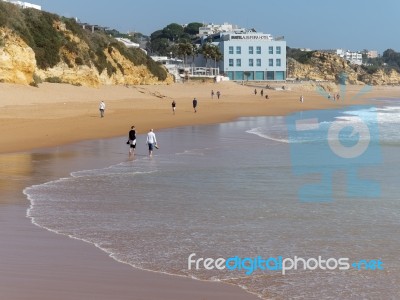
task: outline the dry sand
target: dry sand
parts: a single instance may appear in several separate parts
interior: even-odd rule
[[[349,86],[346,98],[336,102],[329,101],[316,93],[312,85],[285,84],[286,91],[263,90],[271,98],[267,100],[259,94],[261,86],[244,86],[229,82],[216,84],[210,83],[189,83],[166,86],[102,87],[97,89],[58,84],[43,84],[38,88],[0,83],[0,124],[1,130],[0,161],[0,294],[3,299],[255,299],[239,288],[222,284],[204,282],[138,270],[110,259],[105,253],[88,244],[51,233],[32,225],[25,215],[28,202],[21,192],[24,187],[67,175],[76,169],[76,165],[83,161],[101,167],[101,157],[74,157],[74,151],[47,149],[42,148],[81,141],[126,135],[131,125],[135,125],[140,134],[151,128],[169,128],[184,125],[213,123],[231,120],[241,116],[281,115],[300,110],[336,107],[360,103],[371,97],[396,97],[400,91],[397,87],[376,88],[358,100],[349,100],[362,86]],[[98,108],[100,100],[106,101],[105,118],[100,118]],[[211,99],[211,89],[221,91],[221,100]],[[192,102],[193,96],[199,100],[198,113],[193,113]],[[172,114],[171,103],[173,98],[177,104],[176,116]],[[304,103],[298,102],[301,95],[306,99]],[[259,89],[256,96],[253,92],[255,88]]]
[[[126,135],[131,125],[135,125],[139,133],[147,132],[151,128],[169,128],[184,125],[215,123],[234,119],[241,116],[281,115],[300,110],[335,107],[358,103],[362,100],[347,100],[351,95],[355,95],[362,86],[350,86],[346,98],[336,102],[329,101],[316,93],[313,87],[294,84],[285,86],[291,90],[282,91],[264,90],[264,95],[268,93],[268,100],[260,96],[260,87],[257,96],[253,93],[255,86],[244,86],[230,82],[216,84],[210,83],[197,83],[177,84],[170,86],[148,86],[116,87],[104,86],[98,89],[59,84],[41,84],[39,88],[5,84],[0,84],[0,126],[2,130],[2,139],[0,147],[0,153],[12,152],[50,146],[65,144],[78,141]],[[399,92],[399,88],[378,88],[363,97],[394,95]],[[100,119],[98,108],[100,100],[104,100],[106,104],[105,118]],[[211,99],[211,89],[221,91],[221,100]],[[198,113],[193,114],[192,101],[193,97],[198,98]],[[177,102],[176,115],[172,115],[171,103],[173,98]],[[299,103],[299,97],[304,94],[305,103]]]

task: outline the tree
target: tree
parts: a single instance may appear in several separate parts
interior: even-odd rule
[[[202,23],[194,22],[193,23],[189,23],[184,29],[184,32],[190,35],[194,36],[198,34],[199,32],[199,28],[203,26],[203,24]]]
[[[169,52],[168,50],[170,46],[169,40],[165,38],[159,38],[161,39],[156,39],[151,41],[150,44],[150,49],[152,53],[157,53],[160,55],[166,56]]]
[[[184,31],[182,26],[176,23],[172,23],[168,25],[162,30],[163,36],[163,37],[167,38],[169,41],[176,42],[178,41],[180,37],[184,35]]]
[[[190,43],[180,43],[178,44],[177,45],[177,52],[178,56],[182,57],[184,61],[184,65],[186,65],[187,57],[187,56],[192,55],[193,55],[194,49],[193,45]]]
[[[206,59],[206,63],[207,67],[209,65],[208,60],[210,59],[214,60],[215,64],[219,61],[222,60],[223,56],[218,47],[214,45],[209,43],[205,43],[202,47],[200,51],[200,52],[204,57]]]
[[[195,40],[198,33],[198,28],[203,24],[194,22],[188,24],[184,29],[183,26],[176,23],[172,23],[168,25],[162,29],[156,31],[151,34],[150,39],[149,48],[151,52],[156,53],[160,55],[165,55],[165,53],[174,52],[172,53],[177,54],[177,49],[170,46],[174,44],[184,43],[182,44],[191,43]],[[161,46],[165,46],[171,49],[161,49]],[[164,42],[167,40],[168,44]]]

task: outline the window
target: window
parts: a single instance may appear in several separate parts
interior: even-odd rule
[[[276,49],[276,54],[281,54],[281,46],[277,46]]]
[[[261,46],[257,46],[256,48],[256,52],[257,54],[261,54]]]
[[[229,54],[234,54],[234,47],[233,46],[229,46]]]
[[[229,59],[229,66],[232,67],[234,66],[234,60],[233,59]]]
[[[236,48],[236,54],[241,54],[241,48],[242,47],[238,46]]]
[[[236,66],[241,67],[241,59],[236,59]]]
[[[253,46],[249,46],[249,54],[253,54]]]
[[[273,46],[269,46],[269,54],[273,54]]]
[[[261,59],[257,59],[256,62],[256,64],[257,66],[261,66]]]
[[[269,59],[269,66],[273,66],[273,59]]]
[[[280,68],[281,64],[281,59],[276,59],[276,66],[279,66]]]
[[[255,66],[254,65],[253,59],[249,59],[249,66],[251,67]]]

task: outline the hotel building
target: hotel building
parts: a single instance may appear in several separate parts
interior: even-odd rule
[[[223,56],[223,60],[219,62],[220,72],[225,74],[231,80],[235,80],[239,81],[246,80],[265,81],[263,80],[276,81],[286,80],[286,42],[283,38],[275,39],[269,34],[259,33],[261,32],[238,30],[240,31],[222,32],[206,37],[207,41],[211,39],[213,44],[218,46]]]

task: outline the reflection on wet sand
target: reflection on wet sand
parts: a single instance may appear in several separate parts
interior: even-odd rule
[[[49,178],[54,171],[52,168],[48,168],[49,164],[53,164],[57,161],[71,158],[75,156],[74,152],[56,152],[24,153],[4,154],[0,156],[0,204],[22,203],[26,203],[24,198],[20,197],[24,188],[30,185],[41,182],[41,179]]]

